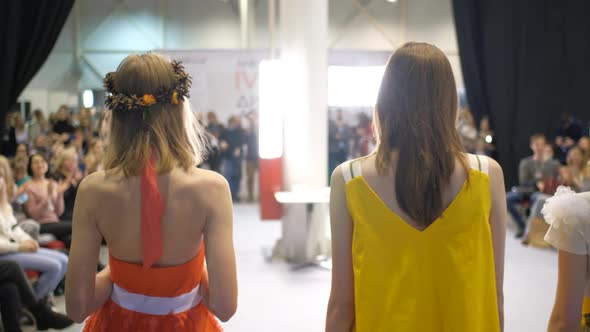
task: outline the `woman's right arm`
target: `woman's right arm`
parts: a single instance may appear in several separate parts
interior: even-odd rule
[[[332,175],[331,183],[330,206],[330,217],[332,237],[332,251],[333,261],[331,291],[328,307],[326,322],[326,332],[349,332],[353,330],[355,318],[354,276],[352,262],[352,246],[353,222],[348,210],[345,191],[345,183],[340,166],[335,169]]]
[[[204,231],[206,261],[207,265],[206,270],[208,274],[202,286],[209,289],[204,289],[204,298],[205,304],[212,313],[223,322],[228,321],[235,313],[237,306],[237,281],[235,255],[233,240],[233,211],[230,191],[227,182],[220,176],[216,175],[215,181],[210,185],[207,195],[211,208]]]
[[[504,268],[505,246],[507,215],[506,197],[503,172],[501,166],[495,161],[489,158],[489,178],[492,204],[490,214],[490,223],[494,254],[496,285],[498,309],[501,330],[504,331],[504,297],[503,290]]]

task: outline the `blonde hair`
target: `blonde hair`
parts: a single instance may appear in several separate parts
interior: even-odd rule
[[[15,187],[15,183],[12,171],[9,160],[5,157],[0,155],[0,170],[3,174],[4,179],[5,183],[5,190],[0,195],[3,195],[0,200],[0,207],[5,208],[4,204],[9,204],[12,200],[15,193],[14,191]]]
[[[78,160],[78,155],[75,150],[76,149],[69,148],[65,149],[58,154],[53,165],[55,172],[59,172],[62,166],[64,161],[69,158],[71,158],[75,160]]]
[[[115,170],[120,171],[127,177],[140,175],[152,152],[156,162],[156,169],[158,173],[167,173],[177,166],[186,170],[196,166],[201,162],[203,149],[202,130],[195,118],[186,99],[179,101],[178,105],[170,104],[157,104],[150,107],[149,112],[122,110],[113,110],[110,115],[110,130],[108,136],[108,143],[104,159],[105,170]],[[117,70],[113,81],[114,87],[118,92],[130,95],[142,96],[146,94],[156,94],[161,87],[172,87],[175,81],[175,75],[170,61],[158,54],[149,53],[141,55],[131,55],[122,61]]]

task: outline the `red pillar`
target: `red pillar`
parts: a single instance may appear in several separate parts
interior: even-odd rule
[[[279,220],[282,216],[282,205],[275,200],[275,192],[282,191],[282,158],[275,158],[271,159],[259,159],[259,176],[260,204],[261,220]]]

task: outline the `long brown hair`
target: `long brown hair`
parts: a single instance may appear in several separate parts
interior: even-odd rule
[[[152,152],[156,160],[156,168],[159,174],[171,171],[175,167],[186,169],[197,166],[201,161],[203,148],[202,129],[195,119],[187,100],[180,100],[178,105],[168,104],[158,104],[151,106],[147,118],[141,111],[113,110],[110,114],[110,129],[108,135],[108,142],[104,162],[105,169],[116,169],[122,171],[125,176],[138,176],[148,161]],[[131,55],[124,59],[117,69],[116,76],[113,83],[117,91],[125,94],[141,96],[148,94],[155,94],[161,86],[171,87],[175,80],[175,75],[170,61],[160,55],[153,53],[139,55]]]
[[[455,163],[458,158],[467,172],[467,164],[462,143],[456,129],[457,105],[457,97],[455,81],[450,64],[443,52],[433,45],[422,43],[407,43],[397,50],[389,60],[381,84],[376,107],[377,121],[376,125],[378,145],[376,155],[376,164],[378,172],[383,175],[391,169],[392,153],[396,150],[398,154],[397,169],[395,176],[395,190],[398,203],[401,209],[417,223],[428,227],[443,211],[443,189],[449,182],[455,168]]]

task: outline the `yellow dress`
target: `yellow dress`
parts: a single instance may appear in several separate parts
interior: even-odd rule
[[[343,164],[348,208],[354,222],[353,245],[353,261],[355,296],[355,332],[463,332],[500,332],[496,292],[494,257],[489,219],[491,204],[489,180],[487,173],[487,158],[468,155],[472,166],[467,180],[459,193],[439,219],[422,232],[413,228],[387,207],[360,174],[360,163]]]

